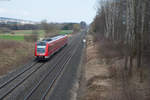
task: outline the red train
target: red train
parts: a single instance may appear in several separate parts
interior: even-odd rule
[[[47,59],[48,58],[60,49],[66,45],[67,45],[68,40],[68,36],[66,35],[58,35],[60,36],[56,36],[51,38],[44,39],[41,41],[36,43],[35,46],[35,54],[36,58],[41,59]]]

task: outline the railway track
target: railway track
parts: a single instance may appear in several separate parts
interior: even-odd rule
[[[48,92],[49,92],[56,80],[59,76],[62,71],[67,63],[69,62],[74,55],[77,50],[78,46],[75,46],[75,48],[70,48],[70,50],[67,50],[70,51],[71,54],[69,54],[69,52],[67,52],[68,54],[66,58],[66,53],[65,55],[66,59],[65,60],[60,62],[61,63],[57,63],[55,67],[55,71],[54,71],[51,73],[50,71],[46,74],[44,78],[40,80],[39,84],[36,85],[35,88],[33,88],[31,92],[28,94],[24,100],[34,100],[32,99],[40,100],[44,100]],[[37,97],[36,94],[40,92],[42,87],[45,87],[42,92],[43,94]],[[49,83],[48,85],[46,80],[51,80]],[[79,42],[75,43],[78,44],[78,43]],[[45,80],[45,84],[44,82]]]
[[[58,79],[61,74],[61,71],[62,73],[65,67],[65,64],[66,66],[75,54],[79,46],[77,46],[72,55],[70,55],[61,67],[56,75],[52,81],[53,82],[50,82],[49,86],[46,90],[44,94],[42,96],[41,100],[45,100],[46,97],[55,83],[57,79]]]
[[[39,87],[41,86],[48,76],[52,76],[50,75],[55,72],[56,73],[58,74],[54,74],[55,76],[52,75],[53,81],[50,83],[53,84],[55,83],[55,81],[61,72],[64,67],[70,60],[73,56],[76,50],[77,50],[77,46],[75,50],[74,49],[74,48],[77,44],[79,41],[77,40],[79,39],[77,39],[73,41],[72,39],[71,44],[73,45],[69,46],[67,47],[69,48],[64,48],[61,52],[63,53],[59,54],[58,53],[58,57],[55,58],[56,64],[53,64],[55,65],[49,67],[50,63],[51,65],[51,62],[43,63],[38,63],[36,62],[31,65],[24,70],[17,74],[13,77],[9,79],[9,80],[5,82],[1,85],[0,86],[0,100],[2,100],[6,98],[7,99],[8,99],[10,95],[11,97],[11,93],[17,88],[21,85],[27,80],[28,80],[28,78],[32,77],[38,70],[42,69],[43,66],[47,67],[47,69],[49,68],[49,71],[44,75],[43,76],[38,82],[27,94],[24,98],[24,100],[27,100],[31,98],[33,94],[35,94]],[[46,91],[42,97],[42,99],[44,99],[48,92],[52,86],[53,85],[49,85],[49,86]],[[74,52],[72,55],[72,51]],[[76,42],[74,41],[78,41],[78,42]],[[66,56],[67,55],[69,56]],[[58,58],[59,57],[59,60]],[[65,60],[62,60],[63,59]],[[8,98],[7,97],[8,95]]]
[[[4,84],[1,88],[1,91],[5,91],[6,92],[2,92],[0,95],[0,100],[2,100],[4,98],[16,88],[20,85],[28,78],[32,75],[44,65],[44,63],[39,63],[41,64],[37,63],[39,64],[35,64],[36,67],[31,66],[31,70],[28,70],[23,73],[21,75],[17,77],[12,78],[12,81],[9,81]],[[24,77],[25,72],[28,73],[29,71],[29,74],[28,74],[25,76]],[[18,79],[17,81],[15,80]],[[21,81],[18,81],[19,80]],[[8,85],[5,85],[6,84]]]
[[[31,69],[36,63],[37,62],[33,62],[29,67],[19,73],[13,77],[12,77],[8,80],[2,84],[0,85],[0,89],[1,89],[12,81],[14,80],[22,74]]]

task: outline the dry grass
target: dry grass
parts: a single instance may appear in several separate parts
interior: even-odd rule
[[[87,86],[87,90],[85,95],[84,100],[105,100],[105,99],[109,93],[109,92],[111,85],[111,81],[112,81],[110,77],[109,71],[109,67],[106,65],[105,60],[104,58],[100,59],[99,46],[100,45],[95,45],[93,42],[93,38],[92,36],[88,36],[88,40],[87,55],[86,73],[85,78],[86,76]]]
[[[25,42],[21,42],[10,40],[0,40],[0,75],[3,75],[14,69],[25,62],[33,57],[32,54],[33,56],[34,50],[33,52],[34,47],[33,44],[29,43],[31,44]]]

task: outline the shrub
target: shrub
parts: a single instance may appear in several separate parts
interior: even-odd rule
[[[35,30],[33,30],[31,35],[28,35],[24,36],[24,40],[28,42],[36,42],[38,39],[38,32]]]

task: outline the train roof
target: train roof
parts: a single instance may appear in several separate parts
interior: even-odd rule
[[[65,37],[67,35],[59,35],[54,37],[50,38],[53,40],[55,40]]]
[[[56,36],[49,38],[44,39],[41,41],[39,42],[52,42],[57,40],[66,36],[67,35],[60,35]]]

